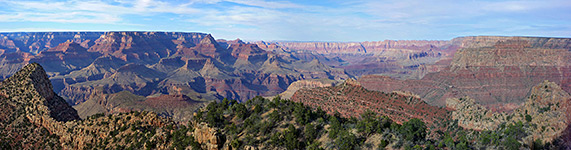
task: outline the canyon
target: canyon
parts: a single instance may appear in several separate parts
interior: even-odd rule
[[[336,80],[346,79],[350,77],[343,69],[333,68],[323,64],[319,61],[305,61],[297,58],[263,50],[255,44],[247,44],[239,40],[235,41],[215,40],[210,34],[173,32],[36,32],[34,33],[0,33],[2,40],[0,47],[3,53],[0,57],[0,74],[4,79],[10,76],[26,64],[34,62],[42,64],[54,85],[54,90],[71,104],[76,105],[84,102],[90,99],[94,93],[112,94],[122,91],[128,91],[136,95],[144,96],[159,95],[187,95],[199,101],[220,100],[224,98],[246,100],[258,95],[272,96],[284,92],[292,82],[303,79],[326,78]]]
[[[363,76],[357,80],[367,89],[389,92],[394,91],[409,91],[418,95],[428,103],[437,106],[445,106],[446,98],[457,98],[467,96],[474,99],[479,103],[495,111],[509,111],[521,105],[530,94],[530,88],[546,80],[553,82],[561,86],[564,91],[571,92],[570,81],[570,66],[569,59],[571,47],[571,40],[562,38],[510,37],[482,37],[465,37],[454,40],[461,42],[461,47],[455,54],[449,66],[438,72],[428,73],[421,79],[400,80],[386,76],[371,75]]]
[[[130,92],[129,97],[143,96],[139,100],[166,95],[183,95],[197,103],[201,103],[225,98],[243,101],[258,95],[270,97],[285,92],[291,84],[297,81],[316,79],[330,80],[334,82],[369,74],[380,74],[405,78],[418,78],[429,72],[437,71],[447,64],[457,46],[450,41],[395,41],[363,42],[359,43],[319,42],[300,43],[296,42],[244,42],[238,39],[234,40],[215,39],[210,34],[177,32],[15,32],[11,33],[0,33],[0,78],[7,78],[27,64],[35,62],[43,65],[53,85],[54,91],[72,105],[79,109],[88,107],[79,107],[81,103],[103,104],[102,98],[124,91]],[[115,105],[103,105],[103,108],[84,110],[79,112],[90,112],[85,114],[93,114],[97,112],[124,112],[133,109],[126,107],[120,109]],[[295,88],[289,91],[288,97],[295,92]]]
[[[407,139],[402,126],[420,123],[431,132],[419,143],[423,147],[442,142],[434,139],[452,138],[453,146],[467,140],[475,147],[505,148],[498,143],[490,145],[477,137],[488,138],[490,132],[501,134],[497,137],[502,142],[522,143],[526,148],[549,142],[553,146],[569,147],[571,90],[571,38],[478,36],[454,38],[448,41],[397,41],[389,40],[374,42],[246,42],[239,40],[215,39],[211,34],[172,32],[38,32],[34,33],[0,33],[0,75],[4,81],[0,82],[0,117],[7,118],[0,122],[2,141],[7,141],[10,146],[35,149],[46,148],[36,143],[46,142],[52,147],[71,149],[87,148],[102,144],[102,149],[141,147],[164,149],[178,146],[175,138],[190,137],[183,147],[190,148],[190,144],[210,149],[231,148],[269,148],[288,147],[275,141],[287,140],[287,136],[309,136],[314,124],[317,128],[320,142],[297,145],[333,148],[338,139],[359,137],[362,142],[397,147],[400,139]],[[362,131],[362,121],[379,116],[384,125],[375,133]],[[329,136],[335,128],[346,130],[340,138]],[[250,132],[260,135],[263,139],[251,139]],[[272,136],[261,136],[272,130]],[[336,126],[336,120],[342,122],[340,127]],[[358,132],[350,131],[355,127],[359,128]],[[252,124],[255,119],[262,124]],[[270,101],[264,97],[275,97]]]

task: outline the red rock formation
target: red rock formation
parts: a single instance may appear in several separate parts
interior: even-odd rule
[[[73,70],[86,67],[93,62],[101,54],[97,53],[87,52],[87,49],[81,46],[77,43],[70,41],[66,41],[68,42],[62,43],[55,47],[41,52],[37,55],[33,56],[29,61],[34,62],[40,63],[45,66],[47,72],[68,72],[71,70]]]
[[[297,102],[301,102],[314,108],[320,107],[325,111],[331,114],[338,112],[345,117],[358,117],[367,109],[374,111],[381,115],[386,116],[398,123],[401,123],[412,118],[419,118],[431,126],[440,121],[435,120],[443,120],[448,118],[447,110],[428,105],[418,97],[407,94],[392,92],[394,93],[387,93],[368,90],[364,88],[356,81],[350,79],[340,85],[332,87],[321,87],[309,89],[300,89],[292,96],[291,100]]]
[[[366,42],[272,42],[255,42],[261,47],[267,50],[277,51],[281,53],[291,53],[292,56],[308,61],[317,59],[327,65],[345,69],[350,74],[354,76],[359,76],[373,74],[383,74],[396,77],[411,78],[420,78],[427,73],[438,71],[447,66],[454,53],[459,47],[459,42],[447,41],[402,41],[384,40],[386,41]]]
[[[293,82],[290,86],[288,86],[287,90],[279,94],[283,99],[290,99],[297,90],[303,89],[307,89],[319,87],[326,87],[333,86],[339,82],[339,81],[324,79],[315,79],[311,80],[301,80]]]
[[[570,92],[571,71],[569,47],[571,39],[545,38],[503,37],[468,37],[455,39],[452,41],[461,41],[463,46],[455,55],[450,67],[439,72],[426,74],[421,80],[398,80],[376,76],[364,76],[358,80],[368,89],[388,92],[396,90],[411,91],[421,96],[424,100],[433,105],[443,106],[446,98],[468,96],[475,99],[480,103],[492,109],[501,110],[509,110],[514,108],[501,106],[511,103],[518,105],[522,103],[528,95],[530,88],[545,80],[553,81],[562,86],[565,91]]]
[[[126,90],[138,95],[147,96],[157,94],[183,94],[194,95],[200,99],[220,99],[224,97],[232,99],[246,100],[258,95],[273,96],[284,91],[288,85],[297,80],[316,78],[345,79],[349,77],[343,69],[332,68],[318,61],[303,61],[285,53],[265,51],[254,44],[246,44],[241,40],[217,42],[211,35],[196,33],[140,32],[116,32],[90,33],[26,33],[5,35],[7,40],[11,40],[15,48],[19,48],[31,39],[42,41],[32,43],[36,50],[40,50],[39,54],[35,55],[23,52],[1,54],[3,59],[0,63],[0,70],[3,77],[10,75],[30,61],[39,62],[43,64],[51,77],[56,90],[72,104],[79,104],[91,97],[94,92],[114,93]],[[134,67],[125,64],[135,63],[142,67]],[[10,47],[10,41],[5,41],[5,47]],[[58,41],[62,41],[59,46],[54,46]],[[32,38],[27,35],[38,35]]]
[[[79,119],[76,110],[67,104],[64,99],[56,95],[44,69],[38,63],[32,63],[27,65],[15,74],[6,80],[0,83],[0,91],[1,95],[7,95],[10,99],[11,103],[21,105],[24,107],[33,107],[34,109],[25,108],[28,111],[35,111],[30,113],[44,115],[48,115],[58,121],[66,121]]]
[[[184,57],[191,58],[197,57],[197,54],[200,54],[204,56],[214,58],[218,58],[228,53],[228,51],[224,48],[220,46],[212,36],[213,35],[207,34],[196,46],[189,48],[183,48],[177,51],[175,55],[180,55]]]
[[[412,41],[402,40],[398,41],[392,40],[384,40],[386,41],[362,42],[268,42],[257,42],[258,45],[264,45],[264,47],[276,47],[271,44],[278,45],[286,50],[301,51],[308,51],[314,53],[328,54],[329,53],[348,53],[352,54],[359,53],[381,53],[398,49],[421,50],[425,49],[429,49],[433,46],[440,47],[448,46],[452,44],[451,41],[418,41],[410,40]]]
[[[81,43],[82,46],[86,48],[93,45],[93,41],[97,39],[104,32],[14,32],[10,33],[1,33],[0,36],[3,40],[0,39],[0,47],[8,47],[9,51],[12,52],[20,50],[21,51],[36,54],[49,49],[55,47],[61,43],[68,41],[72,41],[77,43]],[[1,41],[5,40],[7,42],[1,42]]]
[[[161,96],[149,98],[144,101],[143,103],[148,106],[155,108],[169,109],[178,108],[185,108],[190,106],[191,105],[195,105],[198,103],[203,103],[198,101],[193,100],[187,96],[185,95],[161,95]]]

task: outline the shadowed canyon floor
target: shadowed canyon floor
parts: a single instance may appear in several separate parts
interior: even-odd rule
[[[86,148],[105,149],[148,148],[154,149],[191,148],[214,149],[310,149],[314,148],[337,149],[409,148],[474,149],[509,149],[521,147],[528,149],[570,148],[571,78],[571,38],[481,36],[457,38],[447,41],[314,42],[246,42],[239,40],[216,40],[210,34],[173,32],[37,32],[33,33],[0,33],[0,75],[4,80],[0,85],[0,117],[4,118],[0,125],[0,147],[43,149],[48,148],[80,149]],[[271,100],[263,98],[277,96]]]
[[[4,118],[0,123],[0,146],[4,149],[135,149],[139,148],[154,149],[304,149],[320,148],[329,149],[364,149],[387,148],[397,149],[413,147],[450,149],[454,148],[471,149],[491,148],[496,149],[510,149],[519,147],[548,149],[569,147],[569,128],[564,128],[569,120],[570,96],[553,82],[546,81],[532,88],[533,95],[524,106],[510,114],[500,114],[490,113],[470,99],[449,99],[447,103],[454,113],[444,113],[439,115],[448,116],[458,120],[451,122],[430,114],[446,111],[426,104],[413,96],[400,93],[387,94],[362,88],[356,81],[350,80],[334,87],[299,90],[292,98],[308,103],[303,91],[331,91],[339,97],[348,96],[355,97],[346,102],[360,102],[364,104],[373,100],[387,100],[388,108],[372,109],[381,113],[381,118],[374,111],[364,111],[358,119],[341,117],[337,114],[328,115],[329,110],[314,109],[317,104],[306,105],[278,98],[268,100],[258,96],[243,103],[233,100],[224,100],[219,103],[214,102],[195,113],[193,119],[186,124],[175,123],[154,113],[145,111],[133,111],[128,113],[96,114],[81,120],[74,109],[52,91],[51,85],[42,67],[35,62],[26,66],[11,77],[0,84],[0,116]],[[166,98],[157,97],[142,101],[149,107],[169,109],[170,105],[162,107]],[[489,123],[490,116],[500,116],[494,121],[502,123],[495,130],[468,130],[472,128],[481,128],[483,124]],[[183,105],[190,101],[185,96],[174,96],[174,100],[166,101]],[[431,128],[436,124],[429,125],[432,132],[427,132],[427,127],[423,121],[428,119],[438,124],[437,128]],[[411,111],[400,111],[388,112],[397,105]],[[377,105],[359,105],[363,107],[378,108]],[[349,111],[343,111],[349,115],[356,115]],[[316,95],[332,95],[324,92]],[[337,110],[348,110],[345,106]],[[370,96],[362,98],[361,93]],[[552,121],[564,119],[565,122]]]

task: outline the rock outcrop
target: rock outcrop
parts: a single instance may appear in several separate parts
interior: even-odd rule
[[[18,105],[27,106],[31,108],[24,108],[27,110],[36,111],[38,112],[27,112],[34,115],[47,115],[58,121],[67,121],[79,119],[76,110],[69,106],[64,99],[56,95],[53,90],[51,83],[42,67],[38,63],[33,63],[27,65],[15,74],[0,84],[2,90],[0,91],[1,95],[5,95],[9,100],[12,105]]]
[[[93,45],[95,40],[98,39],[101,34],[104,34],[104,32],[11,32],[9,33],[0,33],[0,49],[4,49],[8,52],[14,52],[18,51],[31,53],[33,54],[37,54],[41,52],[57,46],[61,43],[65,43],[67,41],[72,41],[79,44],[83,47],[87,48]]]
[[[358,80],[368,89],[388,92],[397,90],[410,91],[420,96],[432,105],[444,106],[446,98],[457,98],[467,96],[474,99],[479,103],[491,109],[502,111],[509,111],[515,107],[501,107],[505,105],[519,105],[525,102],[526,97],[529,96],[529,89],[545,80],[549,80],[558,84],[567,92],[571,91],[570,81],[571,65],[569,61],[571,39],[559,38],[509,37],[487,37],[468,37],[453,39],[457,43],[461,43],[462,48],[457,51],[449,68],[440,71],[426,74],[421,80],[397,80],[392,78],[376,76],[363,76]]]
[[[447,110],[429,105],[416,96],[413,96],[409,94],[400,94],[397,92],[386,93],[377,91],[368,90],[361,86],[360,83],[353,79],[349,79],[342,83],[336,86],[328,87],[320,87],[308,89],[299,89],[290,99],[295,102],[300,102],[308,106],[315,108],[319,107],[328,113],[331,114],[338,112],[345,117],[358,117],[366,110],[372,110],[380,115],[387,116],[399,124],[412,118],[418,118],[427,123],[429,127],[436,127],[437,123],[450,118],[447,114]]]
[[[346,79],[350,77],[342,68],[333,68],[319,61],[305,61],[285,53],[268,51],[261,49],[255,44],[247,44],[240,40],[230,41],[221,40],[217,42],[212,35],[200,33],[162,32],[74,32],[46,33],[0,33],[3,38],[0,42],[0,48],[3,52],[0,56],[0,79],[7,78],[28,63],[37,62],[43,65],[54,85],[54,90],[73,105],[82,103],[90,98],[95,92],[100,91],[111,94],[126,90],[134,94],[142,96],[159,95],[185,95],[203,100],[213,100],[225,97],[231,99],[246,100],[258,95],[273,96],[286,90],[289,85],[297,80],[322,78],[335,79]],[[31,45],[39,46],[31,49]]]
[[[192,119],[192,114],[201,107],[205,105],[208,102],[194,100],[185,95],[163,95],[148,97],[139,96],[126,91],[110,94],[105,94],[102,92],[97,92],[91,96],[88,100],[74,107],[78,111],[80,118],[85,118],[100,113],[108,114],[119,113],[125,113],[133,111],[145,111],[154,112],[159,116],[171,118],[173,121],[185,123]]]
[[[525,122],[531,124],[525,128],[529,136],[523,139],[527,144],[539,139],[544,142],[551,142],[564,134],[564,130],[568,127],[571,116],[571,96],[560,87],[553,82],[545,81],[531,88],[531,94],[523,105],[519,106],[511,112],[495,112],[484,107],[476,102],[476,100],[469,98],[450,98],[446,100],[447,107],[454,109],[452,113],[452,118],[458,120],[458,125],[468,129],[483,130],[495,130],[502,124],[510,124],[518,122]]]
[[[6,80],[0,83],[0,106],[3,118],[0,124],[0,134],[3,135],[2,140],[3,145],[15,148],[19,147],[29,149],[41,149],[46,145],[40,143],[55,143],[60,140],[52,135],[56,131],[45,132],[45,128],[54,129],[60,128],[64,125],[60,122],[79,120],[76,110],[71,107],[60,97],[55,94],[45,72],[41,66],[35,62],[27,65],[22,69]]]
[[[344,69],[353,76],[359,76],[373,74],[379,74],[388,75],[394,77],[419,79],[427,73],[439,71],[448,65],[454,53],[459,47],[460,43],[456,41],[411,41],[401,40],[397,41],[391,40],[384,41],[364,42],[262,42],[254,42],[260,47],[269,51],[275,51],[284,54],[288,54],[303,60],[309,61],[317,59],[327,65]]]
[[[217,150],[221,149],[222,145],[225,141],[223,141],[220,137],[220,133],[214,128],[208,127],[207,123],[201,123],[196,125],[194,130],[193,135],[196,139],[198,143],[202,144],[202,149],[209,150]]]
[[[31,63],[0,84],[0,129],[0,148],[5,149],[85,149],[89,148],[102,149],[144,148],[155,149],[173,149],[175,143],[172,134],[177,130],[172,127],[177,125],[172,122],[159,116],[155,113],[144,112],[135,112],[107,115],[99,114],[80,120],[77,112],[60,97],[54,93],[46,73],[38,63]],[[190,131],[184,130],[182,134],[190,134]]]
[[[301,80],[293,82],[290,86],[288,86],[287,90],[279,94],[282,98],[286,99],[290,99],[297,90],[304,89],[308,89],[320,87],[326,87],[335,86],[340,81],[325,79],[315,79],[311,80]]]

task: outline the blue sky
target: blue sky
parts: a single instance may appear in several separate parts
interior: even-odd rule
[[[211,33],[216,38],[254,40],[332,41],[376,41],[388,39],[403,40],[446,40],[460,36],[483,35],[571,37],[571,0],[522,0],[504,1],[486,0],[482,1],[472,0],[308,0],[273,1],[265,0],[88,0],[52,1],[0,0],[0,32],[25,31],[175,31]]]

